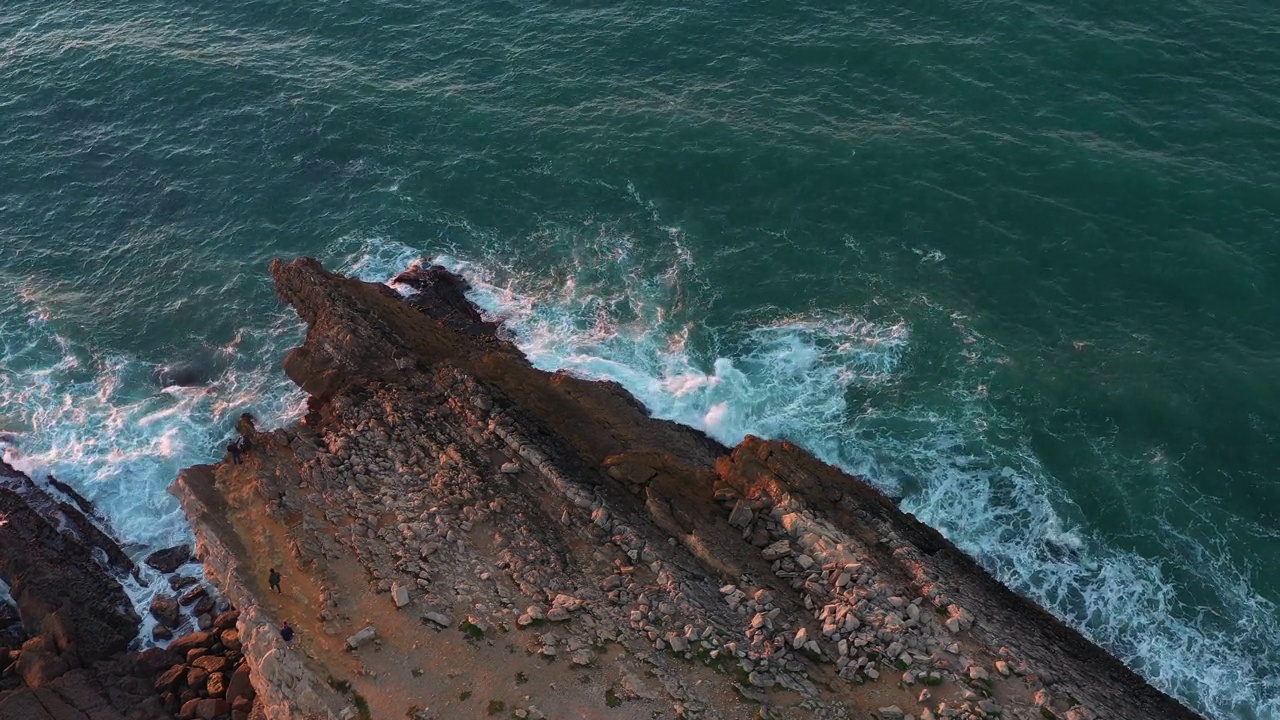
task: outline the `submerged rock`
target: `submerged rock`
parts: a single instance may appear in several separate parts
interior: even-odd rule
[[[192,560],[192,550],[189,545],[184,544],[156,551],[147,556],[145,563],[151,567],[163,573],[171,573]]]

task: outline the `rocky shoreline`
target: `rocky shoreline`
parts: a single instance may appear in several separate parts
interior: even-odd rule
[[[652,717],[1110,718],[1167,720],[1198,717],[1034,604],[1010,592],[939,534],[901,511],[881,493],[789,444],[750,437],[728,449],[692,429],[653,419],[621,386],[536,370],[465,298],[465,281],[438,267],[416,267],[395,280],[406,293],[333,275],[305,259],[271,264],[277,292],[309,325],[308,339],[285,360],[286,372],[311,396],[308,415],[293,428],[253,435],[246,462],[185,470],[173,488],[191,519],[209,577],[240,607],[254,606],[251,625],[270,629],[286,618],[301,628],[298,648],[284,648],[265,631],[262,648],[245,652],[269,717],[412,717]],[[290,590],[276,597],[265,588],[266,566],[281,567]]]
[[[81,550],[59,549],[49,529],[8,536],[0,525],[0,575],[12,586],[25,633],[19,650],[0,646],[0,663],[10,662],[0,686],[0,715],[39,694],[90,666],[103,696],[117,679],[132,695],[110,715],[81,710],[86,718],[272,719],[445,718],[959,718],[1170,720],[1198,718],[1046,612],[1005,588],[953,545],[868,485],[786,443],[750,437],[730,449],[689,428],[654,419],[619,385],[538,371],[465,298],[465,281],[439,267],[414,267],[395,280],[404,292],[327,273],[314,259],[271,264],[277,294],[308,323],[307,339],[284,362],[289,376],[310,395],[307,415],[293,427],[260,433],[246,417],[239,429],[251,448],[242,460],[184,469],[173,486],[197,539],[196,553],[217,593],[180,587],[151,607],[160,644],[167,632],[195,629],[160,649],[129,653],[139,619],[112,591],[111,552],[93,554],[91,532],[74,533]],[[22,562],[2,558],[37,535],[75,572],[108,589],[85,616],[64,615],[80,601],[32,603]],[[26,675],[42,651],[68,667],[52,679]],[[65,616],[69,644],[40,620]],[[284,576],[280,593],[267,586],[273,567]],[[286,643],[278,629],[287,620],[298,632]]]

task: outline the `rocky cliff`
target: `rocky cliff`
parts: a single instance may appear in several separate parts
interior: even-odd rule
[[[729,449],[691,429],[655,419],[619,385],[538,371],[465,300],[465,282],[440,268],[416,267],[396,280],[407,293],[330,274],[311,259],[271,265],[277,292],[309,324],[307,339],[285,361],[286,372],[311,396],[308,415],[293,428],[266,433],[242,427],[251,444],[243,462],[190,468],[173,485],[196,533],[208,575],[241,610],[239,633],[263,716],[271,718],[662,717],[1099,718],[1169,720],[1197,717],[1032,603],[1003,587],[938,533],[903,513],[875,489],[789,444],[750,437]],[[286,620],[297,630],[291,645],[277,631]],[[272,568],[284,577],[279,593],[267,586]]]

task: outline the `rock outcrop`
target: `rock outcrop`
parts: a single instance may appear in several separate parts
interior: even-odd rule
[[[1178,720],[1197,717],[1047,613],[1003,587],[938,533],[905,514],[873,488],[789,444],[750,437],[731,450],[691,429],[655,419],[619,385],[539,371],[465,300],[466,282],[440,268],[418,267],[396,279],[411,295],[327,273],[313,259],[271,264],[277,292],[309,325],[307,340],[284,361],[288,375],[311,395],[308,415],[293,428],[264,433],[242,422],[250,446],[243,463],[189,468],[172,487],[191,520],[207,575],[241,611],[237,634],[262,713],[267,718],[353,718],[367,705],[375,717],[443,718],[511,714],[517,717],[846,717]],[[272,567],[284,576],[281,594],[265,586]],[[293,646],[279,636],[285,619],[299,630]]]
[[[89,508],[82,498],[73,505],[62,501],[10,466],[0,462],[0,577],[8,586],[21,624],[0,637],[0,718],[29,718],[36,720],[75,718],[150,720],[168,717],[150,686],[146,671],[138,667],[135,656],[126,651],[138,634],[139,620],[116,577],[134,570],[123,551],[81,511]]]

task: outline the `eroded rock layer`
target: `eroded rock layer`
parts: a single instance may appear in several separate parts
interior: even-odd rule
[[[307,339],[284,362],[289,376],[311,395],[309,414],[294,428],[265,433],[243,426],[251,445],[243,460],[185,470],[174,487],[194,527],[208,575],[241,611],[238,634],[265,717],[355,717],[366,705],[375,717],[721,717],[878,717],[1172,719],[1197,717],[1041,609],[1004,588],[955,547],[872,488],[790,444],[749,437],[731,450],[688,428],[655,419],[620,386],[538,371],[465,301],[465,282],[440,268],[418,267],[397,279],[412,295],[333,275],[307,259],[271,265],[278,294],[310,325]],[[292,645],[277,630],[287,620],[299,633]],[[271,569],[283,576],[280,593],[267,586]]]

